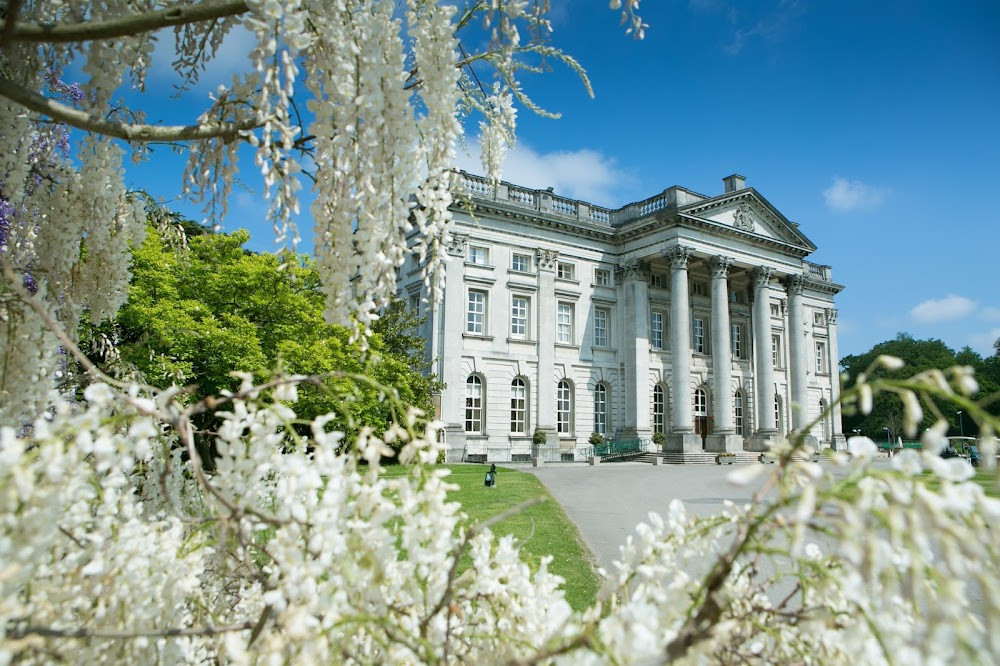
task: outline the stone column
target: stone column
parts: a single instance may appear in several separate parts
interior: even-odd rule
[[[809,424],[808,377],[807,372],[809,360],[807,345],[808,335],[803,304],[804,278],[801,274],[787,277],[786,286],[788,295],[789,321],[787,336],[789,347],[789,378],[792,402],[791,409],[792,431],[799,433]],[[808,439],[815,445],[815,438],[806,433]]]
[[[743,438],[735,433],[733,406],[731,337],[729,307],[728,271],[733,259],[719,255],[711,259],[712,347],[713,369],[713,407],[714,425],[713,432],[706,438],[706,451],[739,451],[743,449]]]
[[[648,265],[638,260],[632,260],[618,265],[616,272],[616,281],[621,287],[624,305],[623,320],[626,324],[624,328],[624,360],[625,374],[623,378],[625,399],[624,424],[624,437],[644,439],[651,436],[649,421],[649,309],[648,292],[649,270]]]
[[[538,369],[536,381],[535,426],[546,434],[546,445],[557,446],[559,442],[558,434],[556,430],[556,407],[555,394],[557,381],[554,374],[555,334],[556,303],[555,298],[555,271],[559,252],[549,250],[537,249],[536,254],[536,262],[538,273],[538,299],[535,320],[538,357]]]
[[[832,438],[832,445],[835,450],[846,450],[846,438],[842,430],[842,414],[840,402],[840,376],[836,320],[838,311],[832,307],[825,310],[827,325],[829,353],[829,358],[831,369]]]
[[[671,391],[672,395],[671,428],[664,449],[669,452],[700,452],[702,448],[701,438],[694,433],[693,422],[691,385],[690,378],[691,354],[691,330],[687,264],[691,254],[690,248],[675,246],[664,251],[663,255],[671,262],[671,296],[669,330],[672,372]]]
[[[774,271],[771,267],[759,267],[752,274],[754,286],[753,323],[754,332],[755,380],[756,387],[754,395],[756,407],[758,429],[748,444],[748,450],[767,451],[770,447],[770,443],[777,438],[778,433],[775,421],[774,408],[775,393],[774,372],[771,349],[770,300],[770,281]]]
[[[449,259],[446,269],[444,299],[438,311],[443,313],[442,340],[442,349],[451,352],[442,355],[442,377],[444,385],[441,398],[441,418],[445,424],[446,459],[450,462],[461,462],[466,441],[465,432],[465,401],[466,379],[462,371],[463,334],[465,330],[466,308],[464,282],[464,263],[469,236],[461,234],[452,234],[446,249]]]

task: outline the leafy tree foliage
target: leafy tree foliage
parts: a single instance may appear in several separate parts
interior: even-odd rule
[[[414,332],[420,323],[400,301],[394,301],[373,328],[364,354],[346,326],[326,324],[323,314],[324,303],[315,266],[309,257],[292,253],[260,254],[243,249],[250,236],[244,229],[230,234],[203,233],[188,239],[185,248],[167,241],[163,234],[150,227],[146,241],[135,251],[129,300],[112,322],[99,331],[83,331],[85,337],[103,333],[117,340],[120,359],[96,359],[119,374],[133,373],[146,383],[162,388],[174,384],[189,387],[189,401],[237,389],[240,381],[234,373],[249,373],[258,382],[266,381],[278,367],[286,374],[317,375],[325,378],[299,387],[298,417],[307,421],[329,412],[337,415],[330,426],[355,434],[362,423],[381,432],[389,428],[393,415],[375,387],[354,381],[349,375],[366,375],[382,385],[394,388],[401,401],[431,414],[435,380],[422,373],[430,368],[422,358],[423,340]]]
[[[854,385],[862,374],[866,373],[869,379],[888,379],[903,380],[917,373],[935,369],[942,370],[955,365],[971,366],[974,370],[981,390],[975,397],[994,415],[1000,414],[1000,403],[996,397],[1000,390],[1000,340],[995,344],[996,353],[986,359],[967,346],[956,352],[939,339],[918,340],[908,333],[900,332],[894,339],[876,344],[868,352],[843,358],[840,363],[846,375],[845,387]],[[897,394],[886,391],[875,396],[871,413],[865,415],[853,410],[845,410],[843,418],[843,431],[849,435],[857,431],[876,440],[883,439],[888,435],[893,441],[903,434],[903,405]],[[961,419],[953,407],[933,402],[942,416],[950,423],[950,434],[978,435],[978,427],[970,418]],[[894,356],[904,361],[904,368],[891,370],[875,362],[882,355]],[[932,407],[924,410],[924,422],[920,429],[931,426],[939,418]]]

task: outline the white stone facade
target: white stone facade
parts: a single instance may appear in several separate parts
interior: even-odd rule
[[[821,446],[842,446],[840,409],[820,420],[820,412],[838,397],[835,295],[844,287],[832,281],[830,268],[804,261],[817,247],[740,176],[727,177],[723,195],[709,197],[675,186],[654,197],[614,211],[506,183],[493,188],[484,179],[461,172],[462,201],[455,206],[443,302],[427,305],[416,265],[405,265],[401,273],[402,293],[413,307],[430,307],[424,332],[436,373],[444,383],[438,416],[444,423],[449,460],[529,460],[533,433],[538,429],[563,460],[581,458],[593,431],[610,438],[652,440],[655,431],[667,436],[662,450],[676,452],[764,450],[775,437],[807,428]]]

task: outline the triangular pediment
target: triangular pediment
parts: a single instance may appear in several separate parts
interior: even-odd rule
[[[799,231],[798,226],[786,218],[754,190],[751,188],[731,193],[692,205],[680,210],[681,214],[726,227],[761,239],[787,244],[810,251],[816,250],[815,245]]]

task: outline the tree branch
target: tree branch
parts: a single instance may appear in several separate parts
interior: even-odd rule
[[[43,25],[14,23],[9,26],[6,21],[0,21],[0,31],[11,41],[59,43],[112,39],[160,29],[166,27],[235,16],[248,11],[245,0],[219,0],[190,5],[175,6],[155,11],[133,14],[112,19],[71,24]]]
[[[114,640],[161,637],[210,636],[226,633],[246,631],[255,628],[256,622],[245,622],[232,625],[170,628],[158,630],[116,631],[100,631],[85,629],[58,629],[50,627],[23,625],[13,622],[7,629],[7,637],[17,639],[33,636],[52,638],[104,639]]]
[[[261,125],[256,120],[238,123],[228,122],[213,122],[200,125],[178,126],[164,126],[115,122],[91,115],[24,88],[11,80],[0,77],[0,95],[9,99],[29,109],[81,130],[130,141],[142,142],[155,141],[183,141],[219,138],[230,140],[236,139],[241,132],[251,130]]]

